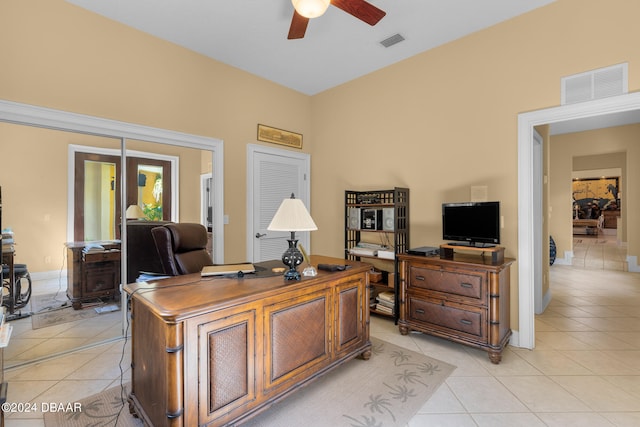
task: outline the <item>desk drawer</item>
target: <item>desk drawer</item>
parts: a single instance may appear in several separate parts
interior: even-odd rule
[[[423,324],[429,324],[435,326],[438,330],[465,334],[475,338],[481,338],[483,341],[486,337],[486,310],[477,307],[469,306],[436,300],[432,299],[416,298],[409,296],[408,317],[410,322],[417,322]]]
[[[464,297],[471,298],[484,302],[486,298],[486,274],[482,272],[466,271],[459,271],[453,272],[438,267],[422,266],[415,266],[411,265],[409,269],[409,288],[413,287],[457,295]]]
[[[111,261],[120,261],[120,250],[108,250],[107,251],[93,252],[83,253],[82,255],[84,263],[91,263]]]

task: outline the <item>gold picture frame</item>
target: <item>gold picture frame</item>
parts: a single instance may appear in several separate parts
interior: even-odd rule
[[[297,133],[276,128],[260,124],[258,124],[257,135],[257,139],[260,141],[272,143],[300,149],[302,148],[303,136],[302,134]]]

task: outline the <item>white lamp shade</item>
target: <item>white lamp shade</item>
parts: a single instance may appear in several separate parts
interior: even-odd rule
[[[146,216],[142,209],[137,205],[131,205],[127,208],[126,213],[126,218],[129,219],[137,219],[146,218]]]
[[[271,231],[285,231],[289,232],[296,231],[308,231],[317,230],[317,227],[303,203],[301,199],[289,198],[283,200],[267,229]]]
[[[324,14],[330,4],[330,0],[292,0],[292,3],[297,13],[307,18],[315,18],[320,16]]]

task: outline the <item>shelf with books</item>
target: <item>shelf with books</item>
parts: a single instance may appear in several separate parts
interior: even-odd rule
[[[381,302],[377,300],[379,294],[396,296],[398,288],[396,255],[405,252],[409,247],[409,189],[396,187],[392,189],[372,191],[361,191],[345,190],[345,259],[367,262],[384,273],[381,282],[374,282],[370,283],[371,295],[370,307],[372,312],[391,317],[397,320],[397,300]]]

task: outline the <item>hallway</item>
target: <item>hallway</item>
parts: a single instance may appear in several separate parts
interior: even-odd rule
[[[625,244],[618,244],[616,234],[601,234],[597,236],[574,236],[573,243],[573,251],[572,266],[577,268],[620,271],[628,271],[626,262],[627,248]]]

